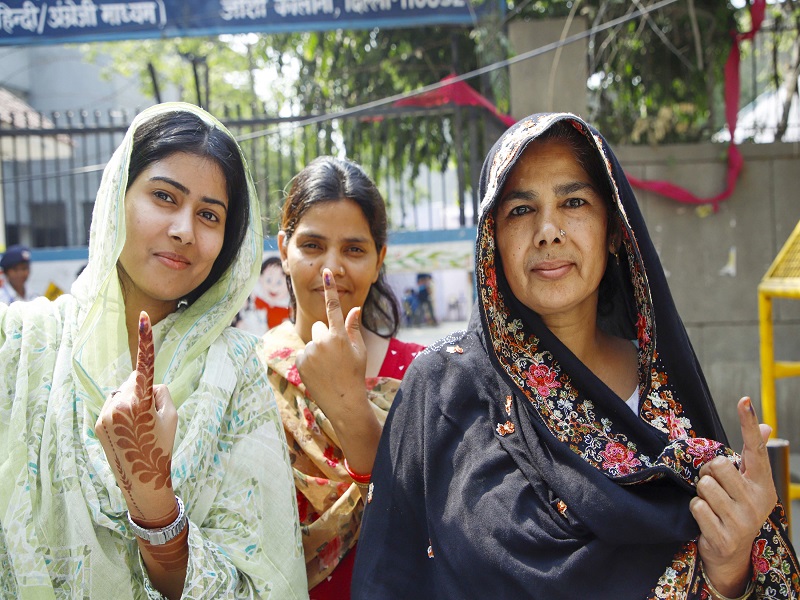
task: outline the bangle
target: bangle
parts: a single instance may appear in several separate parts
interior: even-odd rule
[[[361,488],[365,489],[369,486],[371,479],[371,473],[365,474],[360,474],[356,473],[350,469],[349,465],[346,458],[344,460],[344,466],[348,474],[356,484]]]
[[[755,581],[751,578],[743,594],[735,598],[731,598],[724,595],[715,588],[706,574],[702,560],[699,560],[699,569],[706,586],[713,596],[718,600],[747,600],[753,592],[755,588]]]

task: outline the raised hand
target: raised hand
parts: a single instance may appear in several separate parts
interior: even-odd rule
[[[367,359],[366,347],[360,332],[360,307],[353,307],[345,319],[343,315],[334,277],[327,267],[323,272],[323,284],[328,324],[317,321],[311,327],[311,340],[296,361],[298,372],[310,396],[320,407],[329,419],[333,420],[338,413],[346,409],[349,401],[358,401],[366,398],[365,380]]]
[[[697,488],[697,496],[690,502],[690,509],[701,530],[698,547],[707,576],[721,593],[735,598],[742,593],[751,575],[750,556],[754,540],[777,501],[777,497],[766,447],[771,430],[769,426],[759,423],[750,398],[740,398],[737,409],[744,443],[741,466],[738,470],[727,458],[717,457],[702,467]]]
[[[118,483],[124,494],[132,517],[143,522],[161,521],[175,515],[176,507],[171,479],[171,459],[177,424],[177,413],[165,384],[153,386],[154,362],[155,358],[150,320],[146,312],[142,312],[139,321],[139,341],[136,368],[118,390],[112,393],[106,401],[96,422],[95,429]]]
[[[298,372],[310,398],[318,405],[332,424],[352,471],[362,474],[371,472],[382,428],[368,400],[365,380],[367,360],[367,351],[360,330],[360,307],[352,307],[346,319],[343,317],[335,280],[330,269],[324,268],[322,274],[328,324],[317,322],[313,324],[311,332],[312,338],[296,359]]]

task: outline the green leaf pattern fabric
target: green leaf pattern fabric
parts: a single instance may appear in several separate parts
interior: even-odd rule
[[[124,303],[116,274],[116,262],[125,240],[123,200],[133,131],[141,122],[165,110],[189,110],[226,131],[212,116],[189,104],[164,104],[140,113],[105,170],[93,216],[88,265],[69,294],[50,302],[44,299],[0,307],[0,598],[42,599],[61,598],[133,599],[162,598],[150,584],[134,538],[126,526],[126,504],[93,428],[106,396],[127,378],[132,370],[124,322]],[[212,288],[188,308],[178,310],[155,325],[156,383],[167,383],[178,410],[179,421],[172,463],[172,486],[185,503],[189,519],[189,560],[183,598],[307,598],[307,587],[291,469],[281,421],[262,363],[255,354],[256,338],[228,326],[258,276],[263,245],[257,199],[249,181],[251,226],[233,265]]]

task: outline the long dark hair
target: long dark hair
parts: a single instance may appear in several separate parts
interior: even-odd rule
[[[186,153],[212,159],[220,168],[225,178],[228,203],[223,245],[206,279],[183,299],[191,304],[218,281],[225,271],[231,266],[243,243],[250,219],[249,200],[245,167],[236,142],[226,133],[206,122],[194,113],[184,111],[165,112],[141,124],[134,133],[133,145],[128,174],[128,188],[149,165],[176,153]]]
[[[369,226],[376,249],[380,254],[387,241],[387,219],[385,203],[375,184],[358,164],[328,156],[322,156],[313,160],[294,177],[281,211],[281,228],[285,234],[285,244],[289,241],[306,211],[320,203],[350,199],[359,206]],[[372,284],[362,309],[361,322],[366,328],[383,337],[391,337],[396,334],[399,324],[399,311],[394,293],[386,281],[384,264],[382,265],[376,282]],[[292,308],[296,310],[296,301],[289,276],[287,276]]]

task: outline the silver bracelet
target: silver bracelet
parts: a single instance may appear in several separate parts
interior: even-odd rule
[[[186,528],[188,521],[188,516],[186,515],[184,505],[180,497],[175,496],[179,512],[177,518],[170,524],[165,527],[153,529],[144,528],[135,523],[132,519],[129,511],[127,511],[127,517],[130,529],[135,535],[153,545],[162,545],[175,538]]]
[[[712,595],[718,600],[747,600],[755,589],[755,581],[751,578],[743,594],[735,598],[731,598],[724,595],[716,589],[714,585],[712,584],[705,571],[702,560],[699,560],[699,568],[701,576]]]

